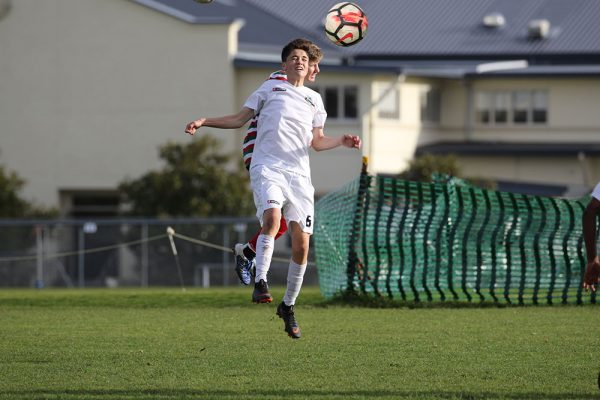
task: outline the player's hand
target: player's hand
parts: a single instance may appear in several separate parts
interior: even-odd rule
[[[362,144],[361,140],[358,136],[347,134],[346,133],[343,137],[342,142],[345,147],[351,148],[355,148],[360,149]]]
[[[590,288],[594,293],[596,290],[596,286],[600,280],[600,262],[597,256],[593,261],[589,262],[586,269],[583,281],[583,287],[587,292]]]
[[[197,129],[203,125],[206,119],[207,118],[202,118],[191,122],[186,125],[185,132],[193,136],[196,132]]]

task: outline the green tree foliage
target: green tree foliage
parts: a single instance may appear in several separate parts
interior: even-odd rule
[[[58,216],[58,210],[54,208],[47,208],[37,205],[22,198],[20,194],[26,183],[16,172],[8,170],[5,166],[0,165],[0,219],[6,219],[29,218],[48,218]],[[35,232],[31,226],[19,225],[5,226],[0,229],[0,253],[7,255],[13,254],[16,249],[21,250],[35,242]],[[0,264],[0,282],[13,282],[26,283],[27,275],[23,272],[25,269],[6,267],[9,264]]]
[[[207,134],[187,144],[168,143],[160,148],[159,153],[160,158],[165,161],[165,165],[161,170],[149,172],[137,179],[123,181],[118,187],[131,205],[130,215],[167,217],[188,216],[242,216],[253,215],[254,205],[249,187],[249,177],[242,165],[236,172],[229,171],[225,168],[233,156],[220,153],[220,141]]]
[[[4,167],[0,165],[0,217],[5,218],[12,218],[25,216],[28,210],[28,203],[19,196],[19,193],[23,188],[26,182],[18,176],[14,171],[9,171]]]
[[[22,218],[45,217],[53,217],[59,213],[56,209],[39,206],[22,198],[19,194],[27,182],[15,172],[9,170],[0,164],[0,218]]]
[[[460,177],[461,174],[457,159],[455,155],[438,156],[430,154],[425,154],[411,160],[408,169],[400,174],[403,179],[426,182],[431,181],[436,174]]]
[[[403,172],[399,175],[402,179],[425,182],[430,182],[434,180],[447,179],[451,177],[460,178],[467,182],[471,185],[488,189],[496,189],[496,183],[490,179],[474,177],[464,177],[460,168],[458,159],[454,154],[444,155],[433,155],[428,153],[415,158],[411,161],[407,170]]]

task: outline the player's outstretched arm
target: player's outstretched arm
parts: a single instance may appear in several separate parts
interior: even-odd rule
[[[341,146],[358,149],[362,146],[361,140],[358,136],[354,135],[347,134],[337,137],[333,137],[325,136],[322,128],[313,128],[313,139],[311,145],[316,151],[320,151],[332,149]]]
[[[587,266],[583,281],[583,287],[587,292],[588,288],[595,292],[600,276],[600,263],[597,252],[596,229],[597,219],[600,212],[600,199],[592,198],[585,210],[583,216],[582,224],[583,226],[583,233],[586,250],[587,260]]]
[[[236,129],[241,127],[254,116],[254,110],[246,107],[243,107],[241,111],[236,114],[221,117],[211,118],[201,118],[191,122],[186,125],[185,132],[191,135],[195,134],[197,129],[203,126],[212,127],[222,129]]]

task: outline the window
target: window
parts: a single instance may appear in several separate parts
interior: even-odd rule
[[[513,123],[518,124],[524,124],[528,122],[529,118],[529,111],[531,108],[531,99],[530,92],[526,91],[517,91],[513,93],[513,97],[512,101],[513,109]]]
[[[439,89],[432,87],[425,87],[421,89],[420,97],[421,119],[422,122],[426,122],[437,123],[440,121],[440,93]]]
[[[344,100],[343,104],[344,108],[344,118],[357,118],[358,114],[358,88],[355,86],[344,87]]]
[[[476,119],[478,123],[487,124],[491,123],[492,98],[492,94],[489,92],[480,92],[477,94],[476,105]]]
[[[508,122],[508,117],[510,102],[510,94],[507,92],[498,92],[494,94],[494,122],[497,124],[504,124]]]
[[[547,95],[546,91],[537,90],[539,91],[533,91],[533,114],[532,119],[533,123],[547,123]]]
[[[516,90],[511,92],[505,91],[486,91],[478,92],[476,96],[475,113],[476,122],[480,124],[489,125],[511,125],[545,124],[547,121],[547,91],[543,90]]]
[[[400,117],[399,91],[395,84],[382,84],[377,85],[379,86],[378,95],[378,114],[379,118],[392,119],[399,119]]]
[[[60,191],[61,202],[64,206],[63,210],[68,217],[75,218],[100,217],[114,217],[119,215],[121,200],[119,193],[111,191]]]
[[[334,86],[318,87],[311,86],[312,89],[320,93],[323,99],[324,105],[328,115],[328,119],[356,119],[358,116],[358,86]]]
[[[339,118],[339,99],[338,88],[334,87],[327,87],[324,92],[324,103],[326,111],[327,111],[328,117],[333,118]]]

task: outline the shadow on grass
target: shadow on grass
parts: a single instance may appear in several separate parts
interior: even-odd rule
[[[467,298],[456,300],[443,300],[439,298],[427,299],[418,301],[414,300],[399,300],[386,296],[367,293],[359,291],[348,290],[338,293],[331,298],[320,303],[316,306],[339,306],[369,308],[407,308],[412,309],[435,308],[496,308],[519,307],[548,307],[557,306],[561,307],[570,306],[595,306],[595,303],[579,304],[568,303],[564,304],[557,302],[549,305],[546,301],[535,304],[531,301],[526,301],[520,304],[516,301],[512,302],[487,300],[480,301],[474,299],[470,302]]]
[[[218,390],[172,389],[140,390],[50,390],[33,389],[18,391],[0,391],[0,398],[5,399],[90,399],[131,399],[135,400],[158,399],[241,399],[287,399],[291,398],[310,399],[383,399],[387,398],[400,399],[458,399],[465,400],[494,399],[535,400],[549,399],[566,400],[597,399],[599,394],[567,393],[545,393],[523,392],[507,393],[485,392],[435,391],[369,390],[335,391],[325,390],[284,390],[280,391],[268,390],[253,391],[246,393],[238,391]]]

